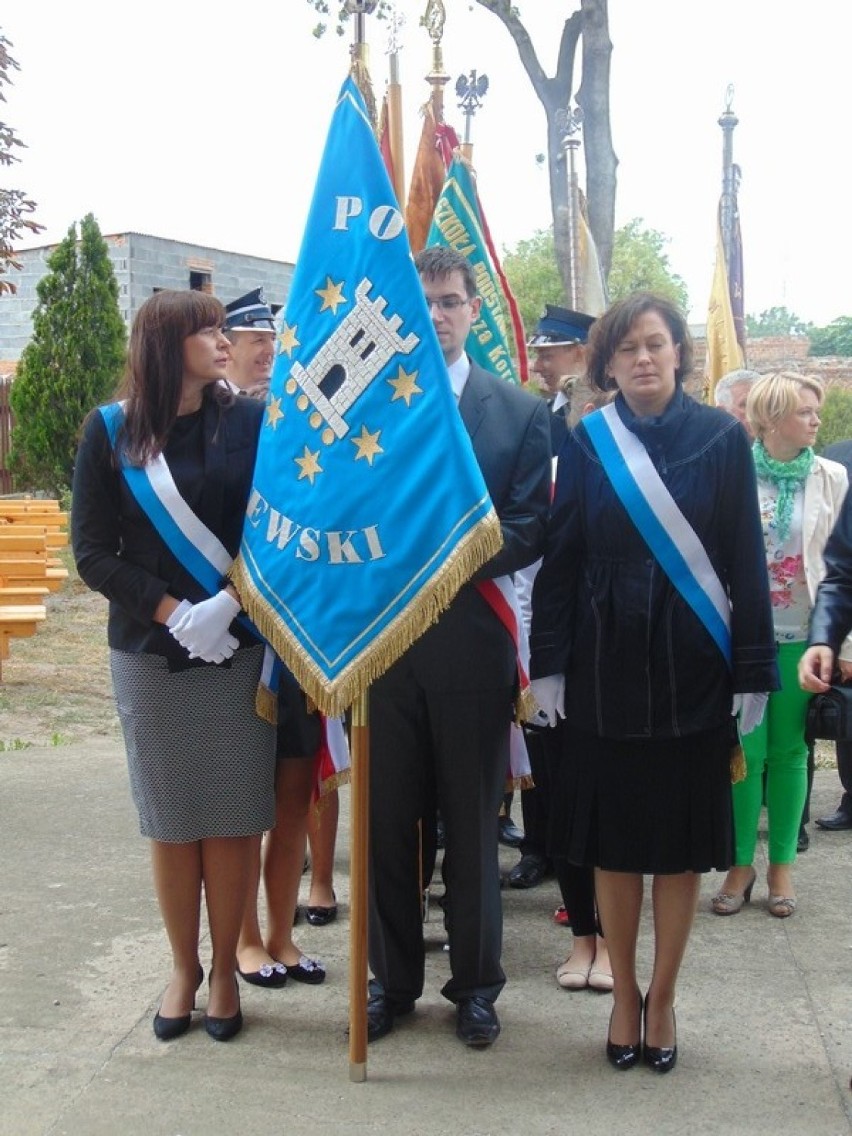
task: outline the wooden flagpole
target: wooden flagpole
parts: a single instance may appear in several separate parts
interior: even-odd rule
[[[349,1040],[349,1080],[360,1083],[367,1080],[367,908],[369,833],[369,760],[368,691],[356,698],[352,710],[351,745],[350,891]],[[352,49],[353,65],[360,65],[362,75],[368,75],[368,50],[365,33],[366,16],[375,10],[377,0],[346,0],[346,8],[354,17],[355,28]]]

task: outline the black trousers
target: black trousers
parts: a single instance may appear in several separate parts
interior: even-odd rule
[[[476,995],[495,1001],[506,980],[501,966],[502,914],[498,854],[498,814],[508,767],[509,727],[512,715],[512,688],[459,691],[426,687],[407,654],[371,686],[370,865],[369,956],[372,973],[392,1002],[404,1003],[417,999],[423,991],[425,962],[421,905],[418,821],[438,805],[445,828],[443,874],[446,887],[445,910],[452,976],[441,991],[451,1002]]]

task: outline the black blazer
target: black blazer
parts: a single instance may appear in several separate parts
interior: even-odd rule
[[[475,586],[475,581],[510,574],[534,562],[541,555],[550,502],[551,480],[551,452],[549,414],[545,401],[473,365],[459,403],[459,413],[471,439],[472,446],[501,525],[504,542],[502,550],[477,572],[472,581],[463,586],[443,616],[410,647],[407,657],[417,671],[419,680],[434,690],[459,691],[514,685],[517,677],[516,650],[508,634]]]
[[[117,467],[101,414],[95,411],[85,423],[74,471],[71,529],[73,549],[81,579],[110,600],[108,639],[110,647],[133,653],[147,652],[163,655],[179,665],[195,665],[162,624],[152,622],[154,611],[166,593],[195,602],[207,598],[194,579],[181,567],[131,493]],[[252,481],[263,403],[252,399],[239,399],[225,406],[206,396],[199,413],[179,419],[164,451],[173,478],[188,504],[234,556],[239,546],[247,500]],[[245,646],[256,641],[234,623],[231,629]]]

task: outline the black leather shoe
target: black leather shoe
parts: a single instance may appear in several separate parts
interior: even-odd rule
[[[802,853],[808,850],[810,843],[810,838],[805,826],[801,824],[797,838],[797,853]]]
[[[852,829],[852,815],[838,808],[835,812],[825,817],[817,818],[815,822],[817,826],[825,830],[834,831],[839,831]]]
[[[676,1040],[677,1035],[675,1013],[672,1008],[672,1018],[675,1036],[675,1044],[670,1047],[654,1047],[644,1043],[643,1054],[645,1064],[650,1068],[659,1073],[667,1073],[673,1069],[677,1061],[678,1050]],[[647,1011],[647,1002],[644,1010]]]
[[[510,887],[520,889],[528,889],[538,886],[551,872],[550,864],[546,858],[536,853],[525,853],[508,874],[508,882]]]
[[[381,988],[371,982],[367,1006],[367,1036],[368,1044],[376,1041],[390,1033],[394,1026],[396,1017],[411,1013],[414,1009],[414,1002],[398,1003],[390,999]]]
[[[608,1031],[606,1046],[606,1056],[612,1066],[622,1072],[635,1066],[639,1061],[642,1051],[641,1039],[634,1044],[616,1044],[611,1041]],[[642,1018],[643,1000],[640,994],[639,1002],[640,1008],[640,1022]]]
[[[215,1040],[223,1042],[229,1041],[239,1033],[243,1027],[243,1017],[240,1007],[233,1016],[225,1017],[214,1017],[209,1014],[205,1015],[205,1029],[209,1036]],[[234,980],[239,1005],[239,987],[235,976]]]
[[[457,1007],[457,1017],[456,1034],[463,1043],[474,1048],[483,1048],[491,1045],[499,1036],[501,1028],[493,1003],[480,996],[475,996],[459,1000]]]
[[[524,832],[513,823],[510,817],[498,817],[498,839],[499,843],[509,847],[519,847],[524,839]]]
[[[189,1030],[191,1023],[191,1013],[177,1017],[163,1017],[158,1010],[153,1020],[153,1032],[158,1039],[164,1041],[172,1040],[181,1036]],[[204,974],[203,969],[199,963],[196,990],[202,985]],[[195,1010],[195,998],[193,998],[192,1009]]]
[[[335,896],[335,901],[330,907],[320,906],[306,906],[305,911],[307,922],[313,926],[325,926],[337,919],[338,909]]]

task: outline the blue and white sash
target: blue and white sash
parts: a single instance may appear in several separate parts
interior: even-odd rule
[[[126,483],[133,496],[175,558],[210,597],[220,590],[234,559],[218,538],[193,511],[179,492],[162,452],[143,467],[130,465],[117,443],[119,431],[124,419],[124,404],[120,402],[98,407]],[[272,694],[277,690],[281,667],[280,661],[267,643],[265,650],[261,678],[261,687]],[[266,642],[245,614],[240,614],[237,621],[264,643]],[[268,718],[272,712],[265,699],[263,717]]]
[[[726,593],[699,538],[665,486],[641,441],[623,424],[614,405],[610,405],[585,417],[583,423],[615,492],[646,544],[677,590],[706,628],[730,667],[732,658],[730,624],[730,604]]]

